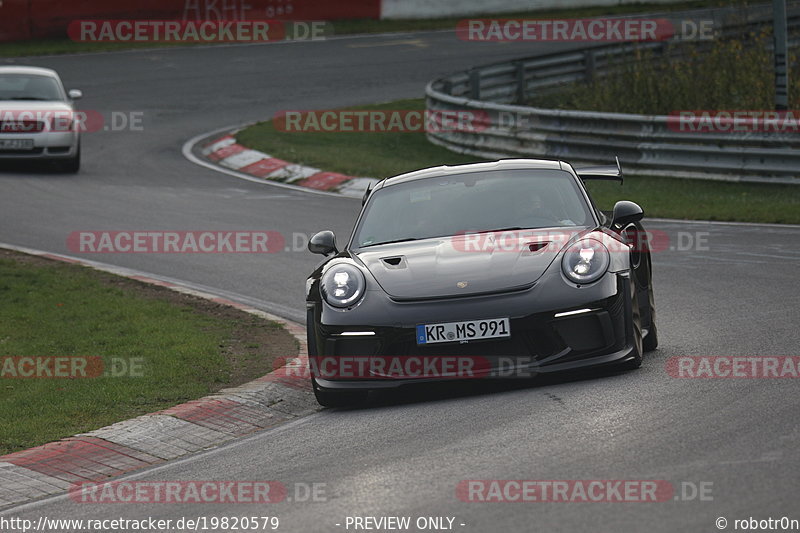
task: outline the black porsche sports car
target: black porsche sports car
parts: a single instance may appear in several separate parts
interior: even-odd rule
[[[641,365],[642,353],[657,347],[650,251],[641,221],[644,212],[635,202],[619,201],[610,214],[598,210],[583,184],[590,179],[623,180],[620,165],[577,169],[562,161],[518,159],[466,165],[436,167],[387,178],[365,193],[362,208],[349,243],[339,252],[332,231],[320,231],[309,240],[309,250],[327,257],[307,280],[307,324],[310,370],[317,401],[326,406],[353,404],[363,400],[370,389],[448,379],[527,377],[536,374],[596,365],[620,364],[633,369]]]

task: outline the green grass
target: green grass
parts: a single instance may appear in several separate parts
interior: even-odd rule
[[[746,0],[715,0],[713,1],[684,1],[666,5],[632,4],[600,7],[527,11],[491,15],[498,18],[582,18],[652,12],[678,11],[692,9],[744,4]],[[66,38],[54,38],[14,42],[0,43],[0,57],[18,57],[74,53],[110,51],[171,46],[192,46],[185,43],[125,43],[103,42],[96,43],[74,42]],[[333,33],[339,35],[392,32],[404,32],[449,29],[454,29],[458,21],[466,17],[452,17],[416,20],[381,20],[361,19],[332,21]]]
[[[687,43],[675,45],[687,53],[684,59],[661,58],[646,50],[639,50],[632,60],[616,66],[616,75],[600,77],[588,83],[572,83],[534,96],[524,104],[536,107],[656,115],[666,115],[681,110],[710,110],[714,109],[771,110],[774,106],[774,78],[773,55],[769,48],[772,38],[768,32],[715,41],[708,49],[700,47],[708,44]],[[800,105],[800,85],[792,83],[789,92],[789,109],[797,109]],[[800,68],[800,56],[796,48],[789,52],[790,81]]]
[[[237,142],[285,160],[350,175],[382,178],[430,166],[468,163],[481,160],[470,156],[457,154],[429,143],[422,133],[287,133],[276,130],[270,120],[252,126],[237,134]],[[626,199],[641,203],[648,216],[669,218],[780,223],[800,223],[800,188],[792,185],[753,184],[654,177],[628,177],[622,187],[614,183],[590,183],[590,189],[601,209],[610,209],[617,200]],[[359,107],[353,109],[381,109],[385,110],[424,109],[424,99],[413,99]]]
[[[586,185],[599,208],[610,211],[615,202],[622,199],[634,201],[642,206],[647,216],[678,219],[800,224],[800,187],[796,185],[738,183],[658,177],[626,177],[622,186],[614,182],[592,182]]]
[[[413,133],[312,133],[304,132],[288,133],[275,130],[272,121],[266,121],[237,133],[237,141],[249,147],[289,161],[355,176],[384,177],[430,166],[471,162],[474,158],[453,153],[430,144],[423,134]],[[420,99],[410,99],[376,105],[360,106],[353,109],[405,110],[424,110],[424,101]]]
[[[176,299],[189,298],[173,294],[162,299],[131,289],[136,284],[78,266],[19,258],[4,252],[0,257],[0,356],[100,356],[108,370],[113,358],[127,362],[138,360],[141,365],[140,375],[119,377],[105,376],[90,378],[48,379],[0,377],[0,454],[35,446],[200,397],[234,382],[239,383],[265,374],[263,361],[247,360],[260,355],[231,354],[231,348],[243,327],[265,329],[285,334],[279,326],[253,318],[257,323],[243,325],[222,312],[199,312],[194,305],[180,304]]]

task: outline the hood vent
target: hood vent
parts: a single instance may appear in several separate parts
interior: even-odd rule
[[[396,256],[392,257],[385,257],[380,259],[386,267],[392,269],[396,269],[405,268],[406,266],[405,258],[402,256]]]
[[[527,244],[527,247],[530,252],[537,252],[547,247],[550,243],[551,242],[531,242]]]

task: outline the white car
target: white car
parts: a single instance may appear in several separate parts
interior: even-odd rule
[[[36,67],[0,66],[0,161],[17,160],[54,160],[62,171],[74,173],[80,169],[80,137],[81,119],[75,113],[73,101],[82,97],[81,90],[72,90],[66,92],[57,73],[50,69]]]

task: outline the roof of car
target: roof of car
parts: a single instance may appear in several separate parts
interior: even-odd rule
[[[496,161],[450,166],[439,166],[415,171],[388,178],[379,185],[384,187],[421,179],[432,178],[457,174],[476,172],[502,170],[523,170],[527,169],[536,170],[546,169],[557,170],[565,170],[570,166],[557,160],[523,159],[506,159]]]
[[[40,75],[53,77],[57,77],[56,71],[47,68],[27,66],[0,66],[0,74],[17,74]]]

